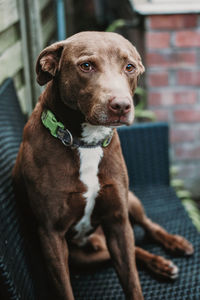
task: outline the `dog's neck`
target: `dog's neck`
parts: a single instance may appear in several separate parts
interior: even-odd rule
[[[102,126],[92,125],[86,122],[83,114],[79,110],[75,110],[70,108],[66,106],[60,98],[59,93],[57,86],[52,83],[49,83],[45,91],[43,92],[42,103],[43,110],[47,109],[53,112],[57,120],[63,124],[65,128],[69,130],[72,136],[79,138],[87,144],[97,143],[110,135],[113,129],[108,127]]]
[[[43,95],[42,99],[43,103],[41,103],[43,108],[43,110],[48,109],[53,112],[57,119],[59,121],[70,131],[72,135],[77,137],[81,137],[82,129],[82,125],[85,121],[85,117],[84,116],[80,111],[72,109],[66,106],[60,98],[59,91],[57,87],[51,82],[50,82],[43,93]]]

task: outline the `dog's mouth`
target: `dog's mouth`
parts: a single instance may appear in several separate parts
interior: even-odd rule
[[[134,110],[132,110],[127,113],[113,114],[109,112],[105,111],[102,110],[101,112],[95,111],[95,114],[91,115],[86,117],[86,122],[92,125],[100,126],[113,127],[119,127],[124,125],[128,126],[132,124],[134,120]]]
[[[126,126],[131,125],[127,122],[123,122],[119,120],[120,121],[108,122],[103,126],[117,127],[123,126],[124,125],[128,125]]]
[[[117,116],[112,116],[108,117],[107,121],[106,122],[106,126],[119,127],[124,125],[128,126],[132,124],[133,122],[134,116],[129,114],[125,115]]]
[[[117,127],[124,126],[124,125],[128,126],[132,124],[133,120],[129,120],[125,118],[121,117],[117,117],[119,118],[112,120],[114,119],[108,119],[104,121],[100,120],[91,120],[87,119],[87,122],[92,125],[100,126],[111,127]]]

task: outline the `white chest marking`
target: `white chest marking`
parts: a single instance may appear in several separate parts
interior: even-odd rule
[[[92,228],[91,223],[91,217],[95,204],[95,200],[97,196],[100,189],[100,186],[98,178],[98,174],[99,164],[103,156],[103,151],[100,146],[93,148],[80,148],[78,149],[80,157],[80,179],[85,185],[87,189],[83,196],[84,196],[86,200],[86,204],[83,217],[82,218],[75,227],[77,234],[75,235],[74,239],[80,246],[84,244],[87,240],[86,235]],[[82,140],[86,143],[97,143],[101,140],[107,137],[110,133],[112,129],[108,127],[101,126],[97,126],[86,123],[82,125],[83,130],[82,135]]]
[[[80,245],[84,243],[84,238],[88,231],[92,229],[91,223],[90,222],[95,203],[95,200],[98,194],[100,187],[98,177],[98,167],[100,162],[103,155],[103,151],[100,146],[95,148],[80,148],[78,149],[80,157],[80,180],[86,185],[87,189],[83,196],[84,196],[86,200],[86,204],[83,217],[82,218],[75,227],[77,233],[74,238]]]

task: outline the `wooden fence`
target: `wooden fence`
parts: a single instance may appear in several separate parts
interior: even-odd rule
[[[40,87],[36,84],[35,77],[35,62],[40,50],[50,42],[56,38],[56,9],[54,0],[0,0],[0,85],[7,77],[12,77],[14,81],[23,111],[28,114],[30,114],[37,100],[38,96],[41,91]]]

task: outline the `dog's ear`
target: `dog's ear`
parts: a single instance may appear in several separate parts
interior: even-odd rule
[[[141,75],[144,73],[145,69],[144,65],[142,63],[141,57],[139,57],[138,62],[138,67],[137,80],[137,84],[139,84],[139,80]]]
[[[37,82],[41,85],[43,85],[54,78],[59,68],[59,64],[64,45],[64,42],[57,42],[46,48],[41,52],[37,60],[36,67],[37,78]]]
[[[137,49],[131,44],[133,49],[133,55],[136,60],[137,66],[137,76],[139,76],[143,74],[145,70],[145,69],[144,65],[143,65],[141,57]]]
[[[138,60],[139,71],[138,69],[139,73],[138,75],[140,75],[144,73],[145,69],[144,65],[143,64],[141,58]]]
[[[137,54],[137,58],[138,68],[138,76],[142,75],[144,73],[145,69],[144,65],[143,65],[141,57],[137,50],[135,49]]]

